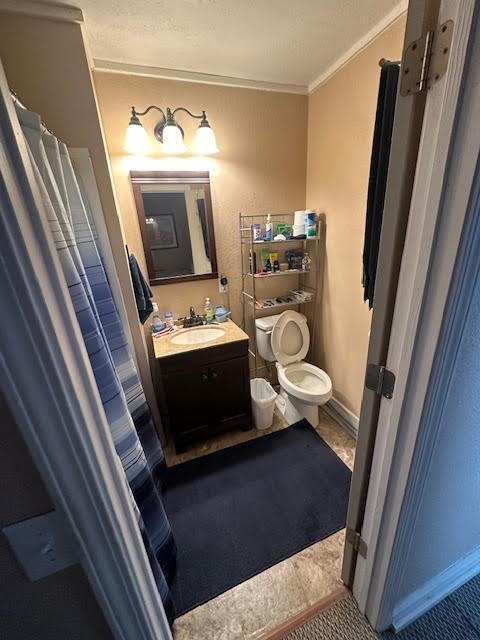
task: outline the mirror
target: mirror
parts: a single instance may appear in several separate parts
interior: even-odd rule
[[[218,277],[216,258],[209,176],[209,172],[141,172],[135,171],[130,174],[144,247],[150,284],[155,285]]]

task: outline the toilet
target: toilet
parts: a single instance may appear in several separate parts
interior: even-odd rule
[[[318,407],[328,401],[332,395],[332,383],[326,372],[315,366],[303,361],[308,351],[310,343],[310,335],[306,318],[303,314],[289,310],[279,314],[256,319],[256,336],[258,353],[265,360],[269,362],[276,362],[278,377],[281,389],[277,402],[277,406],[288,422],[292,423],[306,418],[314,428],[318,423]]]

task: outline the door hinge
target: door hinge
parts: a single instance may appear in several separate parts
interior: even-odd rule
[[[428,31],[418,39],[409,44],[402,55],[400,95],[405,96],[427,90],[444,75],[447,69],[454,24],[452,20],[448,20],[432,31]]]
[[[350,528],[346,528],[346,541],[351,544],[355,552],[362,556],[363,558],[367,558],[368,547],[367,543],[363,539],[360,533]]]
[[[383,366],[368,363],[366,372],[365,385],[368,389],[372,390],[378,395],[384,396],[389,399],[393,398],[393,394],[395,383],[395,375],[389,370]]]

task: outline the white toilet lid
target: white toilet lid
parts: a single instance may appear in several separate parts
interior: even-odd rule
[[[310,340],[310,336],[306,318],[301,314],[292,310],[288,310],[279,315],[278,319],[273,328],[271,338],[271,347],[277,361],[283,366],[302,361],[306,356],[309,348]]]

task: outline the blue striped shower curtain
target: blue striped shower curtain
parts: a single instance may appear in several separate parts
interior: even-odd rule
[[[38,115],[17,107],[17,112],[29,149],[33,167],[45,206],[49,224],[101,398],[116,450],[125,472],[146,550],[167,616],[171,623],[174,615],[168,584],[173,575],[175,566],[176,548],[169,522],[164,510],[161,495],[161,480],[165,465],[164,456],[112,294],[96,241],[96,231],[87,200],[82,194],[66,146],[45,130]]]

